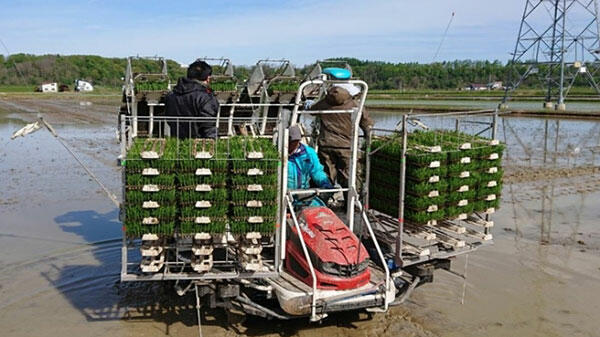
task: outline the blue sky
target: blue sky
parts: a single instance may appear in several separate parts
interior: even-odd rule
[[[18,1],[0,0],[0,37],[12,53],[21,52],[37,54],[96,54],[104,56],[124,57],[130,55],[161,55],[186,64],[201,56],[227,56],[236,64],[253,64],[260,58],[287,58],[297,65],[307,64],[327,57],[345,56],[394,62],[431,62],[452,12],[457,13],[437,60],[472,59],[507,60],[514,45],[518,25],[524,4],[523,0],[486,1],[482,0],[360,0],[340,0],[226,1],[108,1],[100,0],[62,1]]]

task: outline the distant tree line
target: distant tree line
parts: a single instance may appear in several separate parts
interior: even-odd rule
[[[365,80],[372,89],[396,89],[400,90],[421,89],[453,89],[462,88],[472,83],[486,84],[492,81],[505,81],[509,71],[508,65],[498,61],[483,61],[461,60],[426,64],[414,63],[393,63],[377,61],[364,61],[353,58],[342,59],[351,66],[355,76]],[[70,85],[78,78],[100,85],[117,87],[121,85],[127,63],[125,58],[110,58],[88,55],[44,55],[14,54],[7,57],[0,55],[0,85],[38,85],[43,82],[51,81]],[[136,62],[134,72],[157,72],[161,69],[155,61],[144,60]],[[185,70],[175,61],[167,60],[169,76],[174,80],[185,74]],[[252,70],[252,66],[237,66],[235,70],[236,76],[242,80],[247,79]],[[312,64],[297,69],[297,74],[302,76],[312,69]],[[539,84],[530,81],[530,85]],[[546,71],[540,68],[540,72]]]
[[[55,55],[46,55],[40,56],[25,54],[13,54],[6,58],[0,54],[0,85],[38,85],[43,82],[57,82],[63,84],[72,85],[76,79],[89,81],[96,85],[112,86],[116,87],[121,85],[125,72],[127,62],[126,58],[110,58],[88,55],[71,55],[67,56]],[[161,68],[157,62],[149,60],[135,62],[134,72],[160,72]],[[167,60],[168,71],[174,78],[183,75],[185,71],[176,61]]]

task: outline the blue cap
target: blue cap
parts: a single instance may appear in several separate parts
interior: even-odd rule
[[[323,73],[332,77],[337,80],[346,80],[350,79],[352,75],[350,71],[347,69],[343,68],[329,67],[331,68],[327,68],[323,69]]]

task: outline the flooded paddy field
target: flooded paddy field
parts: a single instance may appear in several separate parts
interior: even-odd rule
[[[443,271],[436,272],[434,283],[418,288],[407,303],[384,314],[349,313],[332,316],[321,324],[309,325],[306,319],[289,322],[269,321],[253,318],[243,321],[237,316],[227,316],[221,311],[206,311],[203,320],[205,336],[391,336],[598,336],[596,320],[600,307],[600,153],[600,121],[582,121],[507,117],[500,120],[497,137],[508,144],[504,164],[506,171],[502,207],[494,216],[494,245],[457,259],[453,265],[457,272],[467,274],[464,304],[461,304],[463,279]],[[119,195],[120,173],[116,160],[119,151],[115,133],[118,97],[97,99],[59,99],[25,98],[11,99],[0,96],[0,178],[2,189],[0,196],[0,323],[4,336],[46,336],[69,335],[96,336],[197,336],[193,297],[177,297],[170,284],[119,284],[121,224],[118,219],[118,210],[83,171],[63,147],[44,130],[10,142],[11,133],[36,118],[39,111],[110,190]],[[398,119],[393,113],[372,111],[379,127],[393,127]],[[446,120],[425,117],[422,121],[433,127],[445,126]]]
[[[486,100],[464,99],[436,99],[432,100],[422,99],[367,99],[366,106],[375,109],[383,109],[391,111],[398,110],[402,110],[406,111],[412,109],[420,111],[434,110],[449,111],[459,111],[473,109],[473,110],[496,109],[501,101],[501,97]],[[523,113],[557,112],[553,110],[548,111],[543,108],[543,98],[531,101],[515,100],[508,101],[508,110]],[[567,101],[566,105],[567,109],[566,114],[580,113],[582,115],[596,115],[599,110],[600,103],[596,101]]]

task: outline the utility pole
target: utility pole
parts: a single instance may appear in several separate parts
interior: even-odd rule
[[[546,94],[543,106],[547,109],[566,110],[565,100],[574,85],[590,85],[600,98],[600,22],[598,18],[598,0],[525,0],[525,6],[508,72],[505,93],[500,108],[504,109],[508,108],[508,102],[516,89],[523,86],[545,89]]]

